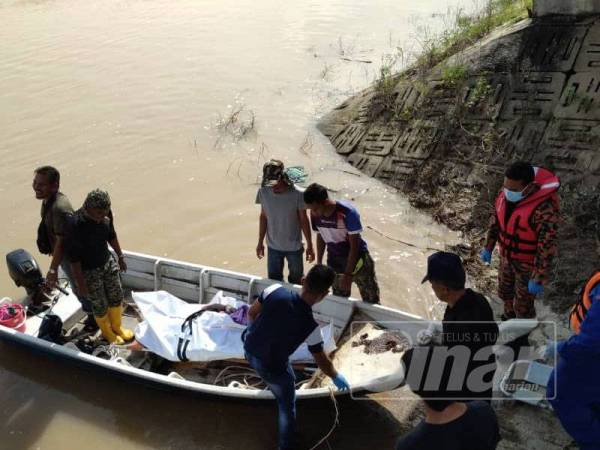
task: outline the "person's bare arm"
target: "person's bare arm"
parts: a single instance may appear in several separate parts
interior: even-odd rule
[[[258,316],[260,313],[262,309],[262,303],[256,299],[250,307],[248,311],[248,316],[249,322],[253,322]]]
[[[83,276],[83,273],[80,262],[70,262],[72,274],[77,288],[77,295],[81,297],[89,297],[89,292],[85,280]]]
[[[322,351],[315,353],[311,353],[317,365],[322,372],[326,375],[332,378],[336,377],[338,373],[337,372],[328,356]]]
[[[315,258],[315,255],[312,243],[312,234],[309,220],[306,209],[298,209],[298,215],[301,228],[306,241],[306,260],[309,262],[313,262]]]
[[[320,234],[321,233],[317,233],[317,240],[316,238],[317,246],[317,262],[318,264],[322,264],[324,254],[326,246],[325,242]]]
[[[64,240],[63,236],[56,235],[56,238],[51,261],[49,269],[46,278],[46,282],[49,288],[53,288],[56,286],[58,279],[58,268],[63,260],[64,254]]]
[[[256,254],[259,259],[262,259],[264,256],[264,239],[266,235],[267,229],[267,217],[264,211],[264,208],[261,207],[261,212],[259,218],[259,232],[258,243],[256,249]]]
[[[125,260],[120,244],[117,237],[116,237],[109,241],[110,246],[114,249],[114,250],[117,255],[118,259],[118,263],[121,271],[124,272],[127,270],[127,266]]]
[[[350,249],[345,270],[341,282],[341,287],[345,292],[350,292],[353,278],[353,273],[355,269],[359,256],[359,252],[360,234],[349,234],[348,237],[349,241]]]

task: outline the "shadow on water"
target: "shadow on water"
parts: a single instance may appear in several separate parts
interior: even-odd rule
[[[24,353],[16,346],[0,342],[0,428],[4,445],[15,450],[34,448],[36,443],[42,442],[56,418],[60,416],[69,416],[115,438],[116,442],[125,444],[120,448],[193,449],[227,449],[243,447],[247,450],[276,448],[276,407],[271,401],[261,403],[229,401],[165,392],[95,373],[36,354]],[[348,398],[339,401],[340,424],[329,439],[330,447],[336,449],[364,449],[367,445],[381,449],[393,448],[400,426],[386,409],[372,401],[356,401]],[[298,403],[298,426],[301,436],[302,447],[308,449],[329,431],[335,416],[335,410],[330,399]],[[86,438],[79,435],[76,439],[92,448]],[[100,448],[105,448],[102,440],[91,439]],[[62,435],[60,440],[69,439],[68,431]],[[319,448],[328,448],[324,442]]]

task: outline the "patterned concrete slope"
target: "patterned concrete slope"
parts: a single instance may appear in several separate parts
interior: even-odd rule
[[[435,153],[459,154],[459,148],[447,148],[460,133],[448,126],[459,121],[471,133],[481,137],[490,129],[500,130],[505,147],[497,149],[503,158],[527,153],[540,162],[565,174],[587,175],[591,184],[600,182],[600,155],[595,151],[600,140],[600,22],[587,18],[582,20],[554,19],[525,20],[514,26],[500,30],[492,36],[437,66],[423,77],[415,75],[399,79],[394,90],[394,110],[400,114],[390,118],[376,112],[377,90],[372,88],[343,103],[321,121],[320,128],[331,140],[339,153],[346,156],[351,163],[369,174],[393,184],[402,184],[405,175],[416,171]],[[467,67],[468,78],[458,83],[447,83],[443,77],[443,68],[460,64]],[[488,94],[475,98],[477,85],[482,79],[486,81]]]
[[[571,294],[594,264],[599,264],[600,152],[600,17],[551,16],[527,20],[496,30],[492,35],[430,69],[413,68],[395,78],[392,91],[385,94],[375,86],[344,102],[322,119],[318,128],[330,138],[338,153],[363,172],[405,192],[416,206],[428,208],[436,218],[456,229],[479,234],[485,226],[507,162],[516,159],[526,159],[556,171],[564,182],[561,190],[565,222],[562,227],[561,254],[557,261],[564,269],[549,290],[549,297],[562,297],[559,310],[572,302]],[[451,78],[447,73],[460,67],[461,79]],[[583,268],[577,262],[586,261]]]

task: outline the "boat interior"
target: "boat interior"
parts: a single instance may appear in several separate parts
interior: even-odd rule
[[[62,330],[59,341],[64,347],[115,362],[172,378],[206,384],[244,389],[265,389],[261,380],[243,358],[205,362],[184,361],[176,362],[170,361],[148,350],[135,340],[129,344],[119,346],[111,345],[104,341],[99,331],[89,331],[84,324],[87,318],[75,296],[69,288],[67,279],[63,276],[59,281],[65,293],[56,291],[51,295],[46,295],[40,307],[28,307],[25,333],[37,337],[44,316],[50,312],[62,319]],[[419,318],[384,307],[377,307],[335,296],[329,296],[313,308],[315,318],[321,325],[332,324],[337,349],[332,356],[337,367],[356,383],[399,371],[401,352],[407,348],[409,340],[423,327],[413,323]],[[126,252],[127,271],[122,274],[122,283],[126,293],[123,317],[123,326],[133,330],[144,319],[131,296],[131,291],[157,291],[164,290],[189,303],[205,305],[221,290],[225,296],[251,303],[262,290],[272,284],[273,280],[130,252]],[[321,373],[313,362],[293,364],[299,389],[309,389],[329,386],[330,380]]]

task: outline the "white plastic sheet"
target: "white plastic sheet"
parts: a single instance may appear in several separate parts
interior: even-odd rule
[[[210,311],[205,312],[193,321],[191,336],[187,334],[182,335],[181,326],[188,316],[201,309],[203,305],[188,303],[165,291],[155,292],[133,292],[132,297],[142,314],[144,320],[136,327],[135,334],[136,340],[153,352],[171,361],[179,361],[177,350],[180,337],[190,340],[185,356],[192,361],[207,361],[244,358],[243,344],[241,337],[245,327],[234,322],[227,314]],[[333,323],[321,328],[325,352],[330,353],[336,348],[333,332]],[[294,362],[314,360],[304,342],[290,358]],[[244,303],[230,297],[225,297],[220,290],[210,302],[237,307]]]

